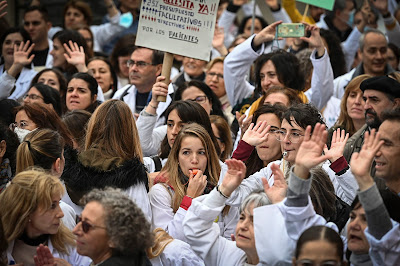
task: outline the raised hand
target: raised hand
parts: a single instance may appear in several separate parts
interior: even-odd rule
[[[53,256],[50,250],[47,246],[45,246],[42,244],[41,243],[37,249],[37,255],[34,256],[34,258],[35,266],[50,266],[57,265]]]
[[[227,49],[224,44],[224,30],[222,27],[218,27],[217,24],[215,27],[214,34],[212,42],[212,46],[223,56],[227,55],[228,52]]]
[[[8,4],[7,5],[7,1],[4,0],[0,2],[0,18],[4,17],[7,13],[7,11],[3,12],[3,10],[7,8]],[[1,13],[2,12],[4,13]]]
[[[234,5],[241,6],[249,2],[249,0],[233,0],[232,2]]]
[[[274,176],[274,183],[272,187],[269,186],[268,181],[266,178],[262,178],[263,186],[264,186],[264,190],[272,204],[278,203],[282,201],[286,196],[288,186],[284,178],[284,175],[282,171],[277,164],[272,164],[271,167],[272,172]]]
[[[14,46],[14,53],[13,55],[14,59],[13,64],[23,67],[24,66],[31,64],[32,61],[35,55],[32,54],[30,57],[29,55],[32,51],[35,45],[36,44],[31,44],[30,46],[30,42],[29,39],[26,43],[22,42],[21,42],[19,46],[15,45]]]
[[[379,132],[375,134],[375,129],[371,129],[371,133],[365,131],[364,138],[364,143],[360,152],[356,152],[352,154],[350,162],[351,170],[355,177],[359,185],[360,190],[363,191],[367,189],[373,185],[374,181],[370,175],[370,171],[373,159],[380,148],[384,142],[380,138]]]
[[[234,159],[227,159],[224,163],[228,166],[228,170],[225,175],[222,183],[219,188],[220,191],[225,195],[229,197],[234,190],[240,185],[245,176],[246,171],[246,167],[244,163],[242,161]]]
[[[325,51],[325,47],[322,39],[320,35],[320,29],[316,25],[312,25],[303,22],[303,23],[306,27],[306,31],[310,31],[311,32],[311,36],[309,37],[300,37],[300,39],[304,41],[309,43],[310,46],[317,49],[318,56],[323,56]]]
[[[276,10],[280,7],[279,6],[278,0],[265,0],[265,2],[271,9]]]
[[[300,146],[296,156],[295,163],[294,173],[299,177],[305,179],[309,179],[309,170],[314,167],[330,158],[326,155],[321,155],[326,142],[327,136],[327,132],[324,124],[317,123],[312,134],[311,133],[311,126],[307,126],[304,137],[304,139]]]
[[[348,132],[347,135],[344,129],[342,131],[338,128],[339,129],[335,130],[332,136],[331,148],[329,149],[325,144],[324,151],[325,155],[328,155],[330,162],[332,163],[338,159],[343,156],[343,152],[345,147],[345,145],[349,137],[349,136]]]
[[[388,8],[388,0],[375,0],[371,1],[371,3],[382,15],[387,15],[389,13]]]
[[[242,138],[242,140],[249,144],[249,145],[256,146],[264,142],[268,138],[268,134],[270,127],[267,123],[266,121],[260,121],[255,126],[252,122],[249,127],[244,134]]]
[[[69,41],[69,43],[68,44],[64,43],[64,48],[66,52],[65,54],[64,52],[64,56],[68,63],[73,65],[77,68],[79,72],[87,72],[86,64],[85,59],[85,52],[83,47],[81,45],[80,48],[76,42]]]
[[[255,47],[259,46],[263,43],[272,41],[275,37],[276,29],[277,26],[282,23],[282,21],[279,21],[275,22],[266,27],[257,34],[256,35],[253,40],[253,43]]]
[[[207,176],[203,175],[203,172],[199,169],[195,175],[192,170],[191,172],[190,170],[189,182],[186,195],[192,198],[195,198],[202,195],[207,184]]]
[[[250,124],[251,124],[252,118],[253,117],[252,115],[247,118],[246,119],[246,114],[240,115],[240,113],[238,112],[236,112],[236,118],[238,122],[239,126],[241,130],[242,137],[247,130]]]

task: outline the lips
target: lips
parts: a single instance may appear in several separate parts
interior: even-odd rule
[[[249,240],[251,239],[241,234],[238,234],[237,237],[238,238]]]

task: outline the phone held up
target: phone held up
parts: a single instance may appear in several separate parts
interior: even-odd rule
[[[276,35],[279,39],[279,37],[284,38],[289,38],[304,37],[305,35],[305,25],[301,23],[283,23],[278,25]]]

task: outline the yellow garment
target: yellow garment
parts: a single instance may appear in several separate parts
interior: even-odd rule
[[[264,98],[262,95],[260,98],[259,98],[254,102],[253,103],[250,108],[249,115],[247,116],[253,115],[256,110],[258,110],[259,106],[263,104]],[[298,92],[298,94],[299,97],[303,103],[308,103],[308,101],[307,96],[303,93],[305,92],[302,91]]]
[[[295,0],[282,0],[282,7],[284,8],[291,19],[293,23],[298,23],[302,22],[303,16],[299,11],[296,6],[296,4]],[[304,23],[305,22],[309,24],[314,24],[316,23],[312,17],[311,16],[307,16],[306,15]]]

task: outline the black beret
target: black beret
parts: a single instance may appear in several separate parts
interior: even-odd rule
[[[360,84],[360,88],[363,92],[366,90],[375,90],[383,92],[393,96],[395,98],[400,98],[400,83],[394,79],[386,76],[376,76],[378,77],[373,77],[365,80]]]

